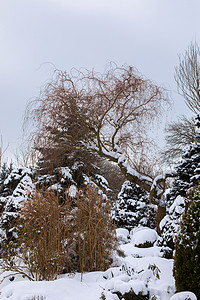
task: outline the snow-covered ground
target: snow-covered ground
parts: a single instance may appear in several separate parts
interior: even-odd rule
[[[119,300],[118,296],[113,292],[118,292],[122,293],[128,292],[132,289],[137,295],[141,291],[143,295],[150,294],[150,299],[170,300],[184,300],[186,299],[197,300],[194,294],[188,292],[175,294],[175,282],[172,274],[173,260],[168,260],[161,257],[161,249],[155,245],[148,248],[141,248],[134,246],[140,243],[145,243],[147,240],[153,242],[157,236],[155,231],[144,228],[139,228],[141,229],[132,231],[131,238],[125,229],[118,229],[117,232],[118,239],[120,240],[120,249],[123,251],[124,255],[115,254],[114,259],[114,266],[104,272],[96,272],[84,273],[82,278],[80,273],[63,275],[55,281],[48,281],[32,282],[24,278],[20,275],[15,276],[14,281],[12,275],[8,276],[1,284],[0,289],[1,293],[0,300],[98,300],[103,299],[102,295],[105,295],[106,300]],[[1,280],[5,275],[10,275],[4,272],[0,277]]]

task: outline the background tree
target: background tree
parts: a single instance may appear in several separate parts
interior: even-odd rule
[[[111,64],[104,74],[96,73],[94,71],[82,70],[72,70],[70,74],[56,70],[54,80],[49,84],[39,98],[29,104],[27,112],[28,118],[32,117],[35,122],[36,130],[33,135],[34,148],[40,151],[43,155],[47,154],[49,158],[56,156],[60,160],[65,160],[64,163],[74,162],[74,160],[83,160],[93,163],[92,158],[100,157],[111,161],[117,164],[126,178],[149,192],[152,186],[153,180],[148,174],[144,174],[135,168],[131,168],[126,161],[131,157],[136,162],[141,152],[144,153],[150,143],[148,136],[149,126],[161,115],[163,106],[168,102],[166,91],[144,78],[136,70],[131,67],[118,67],[114,64]],[[163,191],[161,188],[157,188],[157,181],[154,181],[154,186],[152,190],[153,195],[159,197]],[[55,159],[50,162],[58,164]],[[163,178],[159,178],[159,182],[163,181]]]
[[[184,97],[186,103],[190,110],[196,113],[199,113],[200,109],[200,49],[197,43],[195,42],[191,43],[187,50],[186,50],[184,54],[179,56],[179,64],[175,69],[175,79],[177,83],[178,88],[178,92]]]
[[[164,150],[161,154],[162,158],[162,161],[170,165],[177,163],[180,159],[185,148],[195,141],[197,133],[195,126],[195,118],[187,118],[187,117],[183,115],[183,116],[179,117],[177,121],[172,122],[167,126],[166,131],[166,146]]]
[[[13,154],[14,154],[13,164],[17,167],[22,167],[20,166],[27,167],[32,167],[36,166],[37,162],[37,152],[33,152],[31,148],[31,144],[30,146],[27,142],[28,141],[24,141],[15,151]]]

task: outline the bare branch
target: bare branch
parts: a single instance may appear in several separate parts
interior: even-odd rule
[[[120,168],[125,177],[150,192],[153,181],[151,177],[145,174],[141,174],[136,170],[128,166],[127,162],[130,157],[137,162],[138,154],[144,152],[142,148],[144,144],[149,144],[148,133],[149,127],[161,114],[164,105],[169,103],[166,91],[144,78],[134,68],[125,66],[121,67],[111,64],[109,68],[104,74],[96,73],[94,71],[82,70],[77,70],[73,69],[70,74],[56,70],[55,77],[46,88],[39,98],[29,104],[27,111],[29,116],[35,123],[35,129],[32,139],[34,143],[34,149],[38,149],[43,155],[48,148],[53,153],[59,155],[64,160],[75,159],[89,161],[88,155],[96,155],[116,163]],[[123,151],[128,148],[130,151]]]

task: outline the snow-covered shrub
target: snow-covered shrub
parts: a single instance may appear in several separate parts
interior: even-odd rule
[[[168,214],[164,217],[160,223],[160,228],[162,233],[162,237],[159,238],[157,244],[158,246],[162,246],[162,250],[164,258],[172,258],[176,236],[180,229],[180,224],[181,218],[185,208],[185,197],[184,199],[181,195],[177,196],[174,202],[170,207],[168,210]]]
[[[12,172],[13,168],[12,162],[9,166],[5,163],[3,163],[0,171],[0,194],[3,196],[7,196],[8,194],[8,190],[5,189],[4,183],[5,179],[9,176],[9,174]]]
[[[74,175],[72,169],[71,169],[67,167],[61,167],[59,168],[55,168],[51,174],[49,173],[43,174],[42,175],[40,170],[38,171],[38,175],[36,179],[36,183],[38,188],[40,189],[44,189],[44,190],[52,186],[53,188],[56,184],[57,186],[59,185],[62,191],[63,191],[72,184],[75,184]]]
[[[20,167],[21,168],[16,168],[11,171],[6,179],[4,180],[3,184],[5,189],[9,190],[11,193],[11,195],[13,191],[17,186],[20,182],[23,177],[27,175],[33,177],[33,172],[30,168]]]
[[[155,214],[153,205],[149,204],[149,199],[147,193],[142,189],[138,186],[126,180],[122,187],[121,191],[118,196],[117,202],[116,217],[115,222],[116,220],[116,226],[125,228],[129,230],[139,225],[146,226],[151,228],[155,228]]]
[[[139,228],[134,228],[130,233],[131,239],[131,243],[133,243],[135,247],[143,248],[152,247],[153,245],[157,240],[158,239],[158,235],[156,231],[152,229],[145,227],[137,227]]]
[[[107,270],[104,274],[104,279],[108,280],[105,286],[106,290],[108,290],[112,293],[118,295],[119,299],[135,300],[150,299],[150,295],[155,294],[155,289],[150,288],[150,283],[156,283],[160,278],[160,269],[154,264],[150,264],[143,269],[136,267],[133,268],[125,263],[118,268],[111,268]]]
[[[26,200],[30,193],[33,191],[34,187],[32,180],[33,175],[30,169],[23,168],[13,170],[4,182],[4,187],[9,186],[10,191],[11,195],[5,197],[0,195],[1,212],[0,219],[0,228],[3,233],[4,231],[4,236],[8,238],[12,236],[12,229],[15,225],[15,220],[22,202]],[[13,191],[11,188],[12,185]],[[4,196],[4,191],[3,194]]]
[[[180,224],[181,228],[180,232],[177,237],[175,251],[174,270],[174,275],[176,283],[176,288],[178,292],[189,290],[195,293],[198,299],[200,298],[200,187],[190,188],[186,203],[186,208]]]

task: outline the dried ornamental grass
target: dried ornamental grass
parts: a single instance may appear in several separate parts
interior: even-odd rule
[[[17,223],[17,230],[18,238],[8,244],[2,245],[1,253],[2,257],[1,266],[3,270],[10,271],[24,275],[32,280],[53,280],[60,274],[67,272],[74,272],[78,271],[82,273],[86,271],[104,270],[111,264],[111,254],[116,245],[115,235],[111,217],[111,206],[106,197],[99,190],[95,185],[90,183],[87,188],[77,193],[76,203],[66,196],[65,201],[59,202],[59,194],[49,190],[43,191],[38,190],[25,201],[21,209]]]

